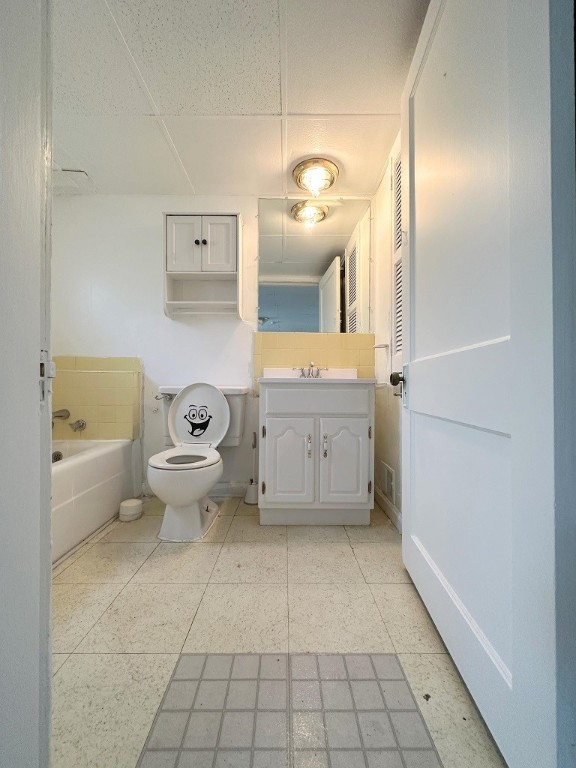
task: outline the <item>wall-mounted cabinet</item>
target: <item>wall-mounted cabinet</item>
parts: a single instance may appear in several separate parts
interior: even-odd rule
[[[240,315],[240,244],[241,224],[239,215],[178,215],[166,214],[165,219],[166,244],[165,261],[165,311],[168,316],[199,314]]]

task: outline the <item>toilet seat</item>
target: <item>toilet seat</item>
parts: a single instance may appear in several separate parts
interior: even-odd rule
[[[180,445],[157,454],[153,455],[148,461],[148,465],[160,469],[174,471],[201,469],[216,464],[221,461],[221,457],[217,450],[209,445],[195,443],[197,444]],[[194,457],[194,461],[181,461],[186,457]]]

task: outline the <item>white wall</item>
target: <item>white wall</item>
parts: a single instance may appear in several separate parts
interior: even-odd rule
[[[160,385],[184,385],[196,381],[206,381],[213,384],[251,385],[253,327],[256,317],[257,291],[257,198],[249,197],[106,196],[60,196],[54,200],[52,306],[53,353],[62,355],[139,356],[143,362],[145,381],[144,406],[144,459],[163,448],[162,408],[154,398]],[[165,316],[163,306],[164,233],[163,212],[180,213],[241,213],[243,222],[243,305],[248,323],[235,318],[213,316],[170,319]],[[244,445],[236,449],[223,449],[224,469],[223,482],[249,480],[251,467],[250,445],[252,422],[248,419]],[[250,413],[257,412],[251,402]]]
[[[397,524],[401,525],[401,398],[394,397],[394,390],[389,383],[391,368],[389,348],[375,349],[376,400],[375,481],[377,500],[385,506],[387,512]],[[372,257],[370,285],[370,296],[372,328],[375,334],[375,344],[391,344],[392,280],[392,216],[391,167],[389,163],[372,203]],[[393,505],[379,493],[381,483],[380,464],[382,460],[395,471],[395,504]],[[394,154],[399,150],[399,139],[396,140]]]
[[[46,192],[46,146],[45,125],[49,104],[46,98],[47,9],[44,0],[23,0],[17,3],[3,3],[0,30],[0,288],[0,355],[2,371],[0,407],[4,449],[0,463],[0,487],[2,495],[0,514],[0,766],[8,768],[44,768],[49,765],[50,666],[49,659],[50,563],[50,527],[49,400],[39,402],[39,351],[45,344],[46,323],[44,293]]]

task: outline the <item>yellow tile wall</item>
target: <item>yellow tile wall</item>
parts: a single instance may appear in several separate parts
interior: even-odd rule
[[[55,356],[56,376],[53,382],[53,392],[52,407],[54,411],[66,407],[70,412],[70,420],[55,419],[52,435],[53,439],[67,440],[80,439],[90,440],[99,439],[135,439],[140,436],[141,416],[140,398],[141,388],[141,361],[137,358],[108,358]],[[67,424],[82,418],[88,423],[86,429],[81,432],[73,432]]]
[[[320,367],[343,368],[357,368],[358,378],[374,378],[374,334],[301,333],[267,333],[255,333],[254,344],[253,372],[255,389],[265,367],[285,367],[308,366],[310,360]]]

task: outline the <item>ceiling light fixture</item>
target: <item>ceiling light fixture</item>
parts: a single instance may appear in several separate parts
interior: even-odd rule
[[[293,171],[293,178],[298,187],[309,192],[314,197],[318,197],[320,193],[330,188],[335,182],[339,175],[339,168],[332,162],[324,158],[312,158],[298,164]]]
[[[291,210],[291,214],[297,222],[302,223],[308,228],[312,227],[317,223],[325,219],[328,213],[328,206],[319,204],[315,201],[306,200],[295,204]]]

